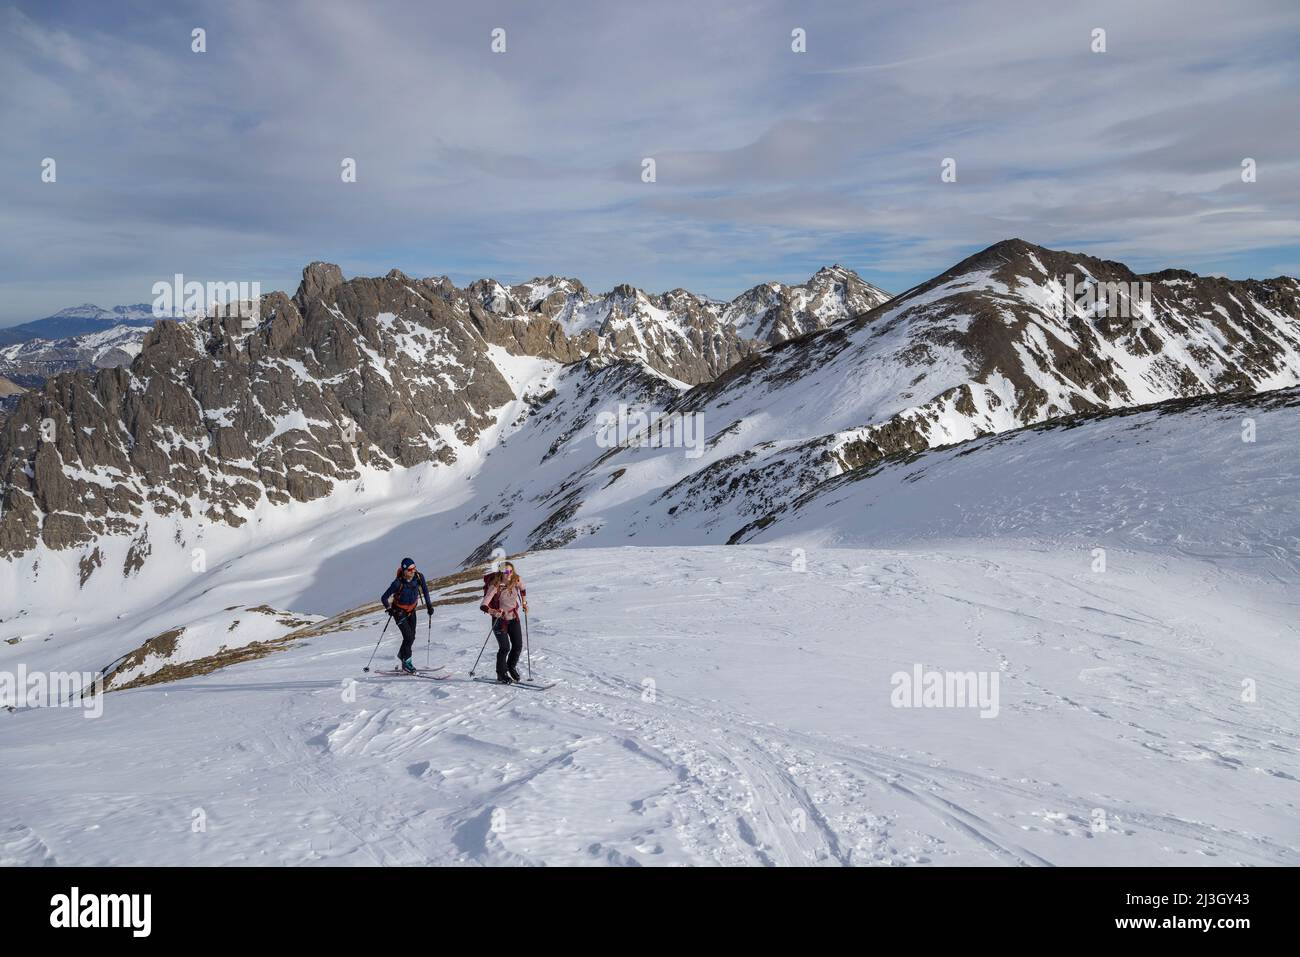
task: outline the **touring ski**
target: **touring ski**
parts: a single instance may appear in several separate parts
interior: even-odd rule
[[[516,687],[528,690],[540,691],[544,691],[554,687],[556,682],[544,683],[540,683],[524,681],[512,681],[508,686],[493,678],[474,676],[473,681],[497,685],[503,687]]]

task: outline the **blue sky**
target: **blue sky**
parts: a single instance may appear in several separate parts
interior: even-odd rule
[[[106,306],[150,300],[151,285],[178,272],[198,281],[243,281],[292,290],[307,261],[337,261],[347,274],[449,275],[460,284],[487,275],[511,282],[549,273],[576,276],[598,291],[625,281],[655,291],[678,287],[727,298],[762,280],[800,281],[825,264],[838,262],[897,292],[1008,236],[1124,261],[1138,270],[1175,266],[1236,277],[1300,273],[1300,4],[1281,2],[906,3],[632,2],[383,2],[45,3],[0,5],[0,324],[19,323],[86,300]],[[1241,182],[1242,158],[1257,160],[1258,182]],[[943,158],[957,159],[957,182],[940,182]],[[191,30],[206,29],[207,53],[191,52]],[[57,183],[41,183],[43,158],[57,161]],[[340,162],[356,159],[357,183],[341,182]],[[1106,53],[1091,52],[1093,28],[1106,30]],[[655,159],[657,182],[641,182],[643,158]],[[806,30],[807,53],[791,51],[793,29]],[[492,29],[506,30],[506,52],[491,52]]]

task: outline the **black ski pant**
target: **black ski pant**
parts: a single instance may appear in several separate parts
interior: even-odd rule
[[[499,648],[496,660],[496,670],[498,678],[506,676],[507,670],[515,668],[523,650],[523,640],[521,624],[517,618],[508,622],[501,618],[495,618],[493,626],[493,633],[497,640]]]
[[[416,634],[416,615],[414,611],[409,614],[404,614],[398,610],[397,624],[403,640],[399,652],[399,659],[404,662],[412,656]]]

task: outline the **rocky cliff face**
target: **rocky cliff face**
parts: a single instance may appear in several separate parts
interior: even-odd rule
[[[17,405],[18,397],[26,391],[23,387],[9,379],[0,375],[0,425]]]
[[[12,555],[42,542],[53,548],[77,547],[105,534],[134,533],[145,510],[236,524],[264,497],[271,503],[319,499],[364,465],[384,469],[452,459],[493,420],[489,411],[513,397],[508,385],[486,354],[478,330],[444,302],[421,293],[400,275],[342,282],[336,267],[312,265],[293,299],[278,293],[263,298],[260,326],[246,332],[239,317],[221,316],[190,322],[162,321],[152,329],[132,367],[56,376],[21,402],[0,433],[0,473],[4,479],[4,514],[0,521],[0,552]]]

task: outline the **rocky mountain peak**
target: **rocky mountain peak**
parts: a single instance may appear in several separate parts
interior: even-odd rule
[[[316,261],[304,268],[301,281],[293,300],[302,308],[310,301],[321,297],[343,283],[344,279],[341,268],[337,265],[320,261]]]

